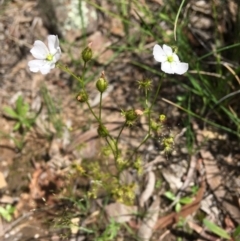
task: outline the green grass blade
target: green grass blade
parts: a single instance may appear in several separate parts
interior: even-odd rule
[[[212,232],[222,238],[224,238],[230,240],[231,238],[227,232],[215,224],[206,219],[204,219],[203,222],[206,227]]]

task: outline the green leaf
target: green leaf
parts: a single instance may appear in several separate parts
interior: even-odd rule
[[[199,189],[199,187],[197,186],[192,186],[191,189],[193,195],[195,195]]]
[[[9,107],[4,107],[3,110],[7,116],[9,116],[13,118],[18,119],[19,117],[17,113],[15,112],[16,111]]]
[[[16,110],[18,114],[22,117],[25,117],[29,109],[29,105],[26,103],[24,103],[23,98],[22,96],[19,96],[16,102]]]
[[[7,205],[6,208],[0,207],[0,216],[2,216],[2,218],[9,222],[12,220],[12,215],[14,211],[15,208],[10,205]]]
[[[94,231],[90,229],[82,227],[79,227],[79,230],[83,231],[90,234],[93,233],[94,233]]]
[[[3,216],[6,212],[6,210],[2,207],[0,205],[0,214]]]
[[[192,198],[190,197],[184,197],[182,198],[178,201],[182,204],[188,204],[192,202]]]
[[[18,111],[18,113],[21,117],[25,117],[28,111],[29,111],[29,107],[28,104],[25,104],[22,106],[21,107]]]
[[[23,150],[21,149],[23,148],[25,143],[24,144],[23,140],[18,140],[15,138],[13,138],[14,143],[19,150]]]
[[[227,232],[215,224],[206,219],[204,219],[203,222],[206,227],[212,232],[220,237],[230,240],[231,238]]]
[[[21,123],[19,122],[17,122],[14,127],[13,130],[13,131],[17,131],[21,126]]]
[[[235,230],[233,234],[233,238],[234,237],[236,238],[240,236],[240,224]]]
[[[20,95],[16,101],[16,110],[19,111],[23,105],[24,104],[23,101],[23,97],[21,96]]]
[[[10,214],[6,214],[4,217],[5,220],[9,222],[12,220],[12,216]]]
[[[13,214],[15,210],[15,207],[9,204],[6,206],[6,210],[7,210],[9,214]]]
[[[174,201],[176,197],[175,196],[172,192],[168,191],[163,194],[169,199],[173,201]]]
[[[178,202],[175,207],[175,210],[178,214],[181,210],[182,205]]]
[[[28,128],[32,127],[31,126],[31,124],[29,120],[28,119],[24,119],[21,121],[22,125],[23,125]]]

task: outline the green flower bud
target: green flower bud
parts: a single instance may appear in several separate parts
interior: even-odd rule
[[[158,131],[159,127],[159,126],[155,121],[151,119],[150,124],[151,129],[155,131]]]
[[[163,114],[162,113],[159,117],[161,123],[164,123],[166,120],[166,116]]]
[[[125,112],[125,117],[127,121],[135,121],[137,119],[138,115],[136,114],[135,110],[131,109],[133,110],[129,110]]]
[[[83,103],[88,101],[88,94],[83,90],[81,90],[77,96],[76,98],[79,102]]]
[[[125,112],[124,110],[122,113],[122,115],[125,116],[126,121],[126,125],[131,126],[134,124],[138,117],[138,115],[134,109],[130,110],[129,110]]]
[[[106,137],[110,134],[109,133],[106,127],[105,126],[100,124],[97,131],[98,131],[98,135],[101,137]]]
[[[105,78],[101,77],[100,77],[97,82],[96,85],[97,88],[100,93],[102,93],[107,89],[108,85],[108,84]]]
[[[82,58],[85,63],[86,63],[90,60],[92,59],[92,50],[89,46],[85,48],[82,52]]]

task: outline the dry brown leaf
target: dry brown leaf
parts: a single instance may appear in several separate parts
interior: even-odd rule
[[[174,173],[170,170],[166,168],[164,168],[164,172],[163,170],[162,174],[164,178],[167,182],[169,185],[171,190],[176,191],[181,189],[183,185],[183,181],[182,183],[181,178],[184,174],[184,169],[180,167],[179,168],[180,171],[179,171],[175,173]]]
[[[89,37],[88,41],[93,43],[91,47],[94,54],[94,58],[100,63],[103,64],[108,62],[112,57],[114,53],[113,52],[111,49],[106,49],[113,43],[107,39],[100,31],[96,31]],[[95,57],[98,56],[98,58]]]
[[[134,177],[130,172],[129,170],[125,170],[121,172],[120,177],[120,183],[124,185],[128,185],[134,182],[135,181]]]
[[[197,164],[197,160],[196,156],[192,155],[191,158],[189,167],[186,178],[181,188],[180,187],[180,191],[182,191],[186,189],[190,184],[193,179],[196,169]]]
[[[158,218],[159,212],[160,200],[158,197],[152,204],[149,208],[148,211],[147,215],[144,219],[142,224],[139,228],[138,235],[139,238],[144,240],[145,241],[149,240],[151,237]]]
[[[215,159],[209,151],[202,150],[200,152],[203,159],[203,162],[205,166],[206,174],[206,180],[212,190],[217,198],[220,199],[221,199],[225,196],[226,192],[224,189],[223,184],[222,175],[220,170],[218,167]]]
[[[220,169],[218,168],[217,163],[215,159],[212,154],[208,151],[202,150],[200,152],[203,159],[203,162],[205,166],[206,174],[206,180],[210,188],[219,202],[228,212],[234,220],[238,223],[240,223],[240,212],[239,207],[237,203],[231,195],[227,195],[227,190],[225,189],[224,182],[224,177],[223,177]]]
[[[2,172],[0,172],[0,189],[3,188],[5,188],[7,185],[7,183]]]
[[[144,169],[149,170],[151,170],[153,167],[154,166],[159,163],[161,163],[165,162],[166,159],[162,156],[158,156],[152,161],[144,164]]]
[[[229,216],[226,216],[224,220],[226,228],[227,229],[231,231],[235,229],[235,225]]]
[[[110,30],[112,34],[123,37],[125,35],[124,31],[124,27],[122,22],[121,19],[117,18],[112,18],[111,21],[110,26]]]
[[[201,210],[207,214],[212,217],[214,216],[215,218],[218,217],[219,217],[221,210],[218,209],[217,206],[213,206],[212,203],[213,205],[213,198],[214,200],[213,194],[208,194],[201,202]]]
[[[147,184],[144,191],[142,193],[140,197],[140,200],[139,201],[140,207],[143,207],[146,202],[151,196],[154,190],[156,180],[154,172],[150,171],[147,174]]]
[[[114,203],[107,205],[105,208],[105,210],[107,214],[109,219],[114,219],[116,222],[121,223],[127,222],[131,219],[133,214],[137,212],[137,207],[135,206],[127,206],[121,203]]]
[[[14,202],[15,200],[16,202],[16,198],[11,197],[7,195],[3,195],[2,197],[1,195],[0,202],[1,203],[13,204]]]

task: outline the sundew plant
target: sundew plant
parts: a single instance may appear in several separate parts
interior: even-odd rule
[[[123,172],[127,170],[133,170],[140,175],[144,172],[143,168],[144,162],[138,150],[152,137],[156,134],[160,135],[166,120],[164,113],[157,113],[159,117],[156,121],[153,116],[153,108],[159,95],[163,77],[166,74],[173,74],[184,75],[188,70],[188,63],[180,62],[179,58],[175,50],[165,44],[161,46],[156,44],[153,49],[153,60],[161,63],[162,78],[159,79],[156,90],[152,94],[153,98],[150,98],[149,92],[151,91],[152,81],[149,79],[138,81],[139,89],[144,90],[145,96],[144,105],[142,109],[133,109],[122,110],[118,114],[124,116],[124,121],[117,136],[112,135],[106,126],[102,117],[103,105],[102,96],[108,87],[107,73],[102,72],[96,83],[96,87],[100,94],[99,109],[97,112],[92,108],[89,102],[89,94],[86,89],[84,74],[93,55],[91,47],[91,43],[82,51],[83,67],[82,75],[79,76],[72,72],[68,67],[63,65],[59,62],[61,55],[61,50],[59,43],[58,36],[52,35],[48,35],[48,48],[41,40],[36,40],[30,52],[37,59],[29,61],[28,65],[31,72],[41,72],[44,76],[57,67],[72,76],[75,80],[79,82],[81,87],[75,100],[88,106],[89,112],[95,119],[98,124],[97,132],[99,137],[105,140],[105,146],[102,155],[109,159],[113,158],[114,162],[115,170],[107,172],[102,170],[102,166],[96,162],[88,163],[86,166],[78,165],[77,169],[80,175],[84,176],[89,179],[91,188],[87,193],[88,198],[97,198],[99,190],[103,190],[110,195],[117,201],[129,205],[134,203],[137,183],[124,183],[119,179]],[[130,149],[125,152],[121,150],[120,144],[121,135],[124,128],[131,128],[143,114],[147,117],[148,130],[143,138],[135,149]],[[171,152],[174,144],[174,138],[171,136],[162,138],[162,144],[165,153]]]
[[[48,35],[46,44],[40,40],[35,41],[30,51],[34,58],[28,62],[29,70],[34,73],[40,72],[42,75],[46,75],[58,68],[76,81],[78,90],[74,101],[78,102],[88,110],[84,112],[84,118],[88,119],[90,115],[94,122],[95,130],[101,146],[94,157],[82,159],[73,162],[69,170],[67,185],[71,186],[73,180],[80,178],[88,183],[78,194],[66,191],[61,193],[62,197],[71,201],[82,215],[88,216],[91,204],[96,202],[107,213],[105,207],[113,203],[125,208],[137,206],[137,210],[119,215],[135,217],[137,221],[133,226],[124,226],[129,233],[135,235],[132,229],[138,229],[138,240],[150,240],[153,231],[167,226],[156,224],[162,219],[158,217],[160,206],[160,199],[157,195],[153,195],[162,184],[161,177],[166,177],[164,172],[152,160],[149,164],[149,144],[157,140],[160,147],[157,151],[159,156],[163,155],[163,159],[171,162],[170,154],[174,148],[176,137],[168,131],[166,135],[168,116],[165,115],[164,110],[158,111],[157,105],[161,92],[162,83],[164,79],[171,79],[185,90],[182,100],[176,96],[179,102],[175,104],[170,101],[166,101],[187,113],[189,122],[191,116],[195,117],[212,126],[222,127],[203,116],[207,106],[210,110],[213,105],[209,105],[211,97],[214,101],[214,106],[220,103],[214,96],[210,83],[207,79],[193,78],[192,73],[197,72],[201,77],[208,72],[202,71],[202,66],[191,62],[191,66],[194,70],[189,69],[189,64],[191,60],[190,51],[184,51],[184,45],[178,40],[179,46],[169,44],[170,40],[164,41],[150,39],[155,43],[147,51],[152,52],[150,65],[159,64],[157,71],[145,63],[138,64],[138,66],[150,72],[158,78],[145,78],[136,81],[140,98],[131,106],[139,106],[135,108],[118,109],[118,130],[112,130],[106,120],[107,115],[104,108],[104,96],[108,91],[110,81],[107,72],[102,71],[99,76],[91,77],[91,81],[95,82],[94,89],[88,88],[89,78],[86,73],[91,70],[94,63],[93,43],[89,43],[85,48],[79,51],[82,59],[79,73],[72,72],[71,67],[61,63],[62,52],[59,40],[57,35]],[[165,216],[177,223],[177,227],[188,228],[185,212],[188,204],[191,210],[192,203],[197,211],[205,190],[205,179],[200,175],[198,184],[194,186],[190,192],[182,189],[176,193],[172,190],[165,192],[165,202],[172,202],[167,211],[176,211]],[[108,216],[108,222],[100,224],[101,228],[93,226],[85,228],[80,222],[76,224],[76,228],[92,236],[97,240],[115,240],[123,226],[119,225],[118,220]],[[189,166],[189,174],[194,169],[199,170],[197,166],[192,169],[191,163],[199,164],[195,157],[195,152],[199,146],[189,124],[188,125],[186,136],[187,140],[187,153],[192,155]],[[202,222],[212,233],[230,240],[229,233],[207,221]],[[139,124],[140,120],[144,120],[144,128],[141,128],[141,135],[133,136],[126,142],[124,138],[124,133],[129,132]],[[192,111],[192,102],[190,98],[185,106],[186,96],[203,98],[204,107],[200,110]],[[60,225],[64,223],[70,228],[72,224],[72,218],[77,216],[70,211],[59,221]],[[91,90],[97,92],[98,104],[93,108],[91,104]],[[177,75],[184,75],[189,77],[179,83]],[[181,188],[186,187],[190,183],[184,182]],[[239,124],[239,119],[234,115],[234,119]],[[198,59],[205,59],[210,53]],[[160,178],[154,175],[158,170]],[[222,110],[229,114],[225,106]],[[222,131],[230,128],[221,127]],[[150,230],[150,234],[146,234],[146,230]],[[206,143],[207,138],[200,143]],[[209,87],[210,93],[206,93]],[[177,33],[176,28],[173,35]],[[221,89],[217,87],[216,92]],[[143,185],[145,189],[141,192]],[[201,222],[202,217],[197,221]],[[202,84],[197,84],[198,80]],[[192,85],[188,86],[189,81]],[[152,205],[155,209],[151,210]]]
[[[223,240],[240,241],[240,44],[240,0],[61,0],[18,1],[0,0],[0,42],[1,46],[0,65],[1,104],[0,185],[0,240],[63,240],[110,241]]]

